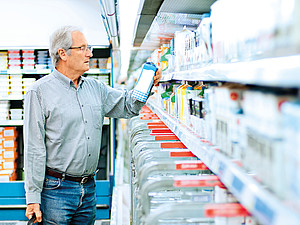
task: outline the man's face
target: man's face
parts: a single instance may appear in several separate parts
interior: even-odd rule
[[[78,49],[80,48],[71,49],[71,54],[68,58],[68,66],[73,70],[83,73],[89,70],[89,58],[92,57],[92,52],[88,49],[86,48],[88,44],[87,41],[84,36],[80,31],[74,31],[76,32],[72,32],[72,40],[73,42],[72,47],[85,47],[84,50]]]

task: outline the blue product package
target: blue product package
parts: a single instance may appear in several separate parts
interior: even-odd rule
[[[138,100],[142,102],[146,102],[148,96],[153,84],[153,78],[158,68],[156,67],[154,63],[148,62],[143,65],[143,67],[141,73],[133,90],[133,97]]]

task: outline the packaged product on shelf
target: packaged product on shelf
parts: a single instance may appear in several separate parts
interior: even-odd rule
[[[174,48],[175,40],[173,37],[170,41],[170,55],[168,55],[168,68],[169,66],[168,70],[169,72],[173,72],[175,69],[175,52]]]
[[[216,145],[220,147],[220,150],[229,156],[232,156],[233,152],[232,151],[232,143],[234,142],[236,148],[236,142],[239,140],[235,137],[233,141],[231,133],[233,132],[232,128],[236,126],[236,115],[241,114],[242,112],[242,94],[246,86],[235,84],[226,84],[219,87],[215,88],[215,93],[216,99],[215,97],[216,113]]]
[[[0,144],[0,149],[13,149],[17,148],[17,143],[15,139],[16,138],[2,138]]]
[[[160,96],[163,104],[163,108],[165,109],[168,114],[170,114],[170,96],[172,95],[173,91],[173,84],[169,85],[163,84],[161,85],[160,86],[160,87],[164,86],[166,87],[162,88],[166,90],[162,92],[164,93],[162,93],[161,94],[162,90],[160,90],[161,95]]]
[[[9,89],[9,76],[5,75],[1,75],[0,80],[0,97],[6,98],[8,97]]]
[[[189,106],[189,102],[188,98],[187,93],[189,90],[192,90],[192,86],[188,84],[186,84],[181,90],[181,95],[180,99],[181,101],[179,105],[181,109],[179,110],[180,114],[180,119],[182,123],[188,126],[190,125],[189,116],[190,118]]]
[[[107,64],[106,69],[110,70],[111,68],[111,57],[109,57],[107,61]]]
[[[279,196],[283,198],[284,192],[282,183],[284,178],[283,169],[283,161],[285,152],[284,143],[284,134],[282,128],[284,125],[282,120],[281,107],[283,102],[293,99],[293,96],[274,93],[264,93],[260,91],[247,91],[244,95],[244,104],[245,122],[247,139],[245,156],[243,161],[246,168],[256,175],[257,179],[266,185]]]
[[[16,176],[15,171],[17,167],[17,162],[18,154],[17,149],[18,145],[17,138],[18,134],[16,128],[14,127],[1,127],[0,130],[0,180],[5,181],[7,181],[16,180]]]
[[[188,68],[192,67],[190,65],[194,63],[193,59],[194,59],[193,55],[194,57],[195,41],[195,32],[191,31],[191,32],[186,33],[185,40],[185,49],[184,64],[186,67],[184,68]]]
[[[107,65],[108,59],[106,58],[100,58],[98,59],[99,69],[107,69]]]
[[[8,67],[8,52],[6,51],[0,51],[0,70],[6,70]]]
[[[0,181],[5,181],[3,182],[10,181],[15,181],[17,178],[17,172],[16,174],[15,170],[0,170]]]
[[[0,170],[15,170],[17,167],[17,163],[15,159],[9,159],[5,160],[1,160],[0,166]]]
[[[284,148],[283,156],[281,162],[283,173],[281,179],[281,184],[286,184],[282,187],[278,186],[279,190],[283,192],[286,199],[290,202],[295,202],[300,208],[300,181],[300,144],[300,104],[299,100],[292,102],[287,102],[283,103],[281,109],[282,109],[283,129],[284,141],[283,150]],[[278,182],[277,185],[281,185]]]
[[[98,59],[94,58],[91,58],[89,61],[89,68],[98,68]]]
[[[163,51],[162,56],[160,58],[160,65],[162,69],[163,72],[168,72],[170,68],[169,67],[169,60],[172,60],[171,57],[172,59],[171,55],[171,51],[170,47],[167,46],[163,48],[167,48],[167,50]]]
[[[13,120],[22,120],[23,118],[23,109],[10,109],[9,111],[10,115],[10,119]]]
[[[203,120],[204,116],[203,105],[204,100],[203,96],[204,90],[204,85],[201,83],[192,86],[192,89],[187,89],[187,95],[186,93],[187,102],[188,106],[187,107],[189,114],[188,116],[187,114],[187,120],[186,124],[190,127],[198,134],[202,137],[204,137],[204,131],[205,133],[204,126],[204,122]]]
[[[180,120],[180,116],[182,115],[182,106],[181,108],[182,102],[181,97],[182,97],[181,93],[181,89],[186,85],[184,84],[182,84],[176,88],[175,97],[175,115],[178,120]]]
[[[34,50],[22,50],[22,68],[25,70],[31,70],[35,69],[35,57]]]
[[[8,120],[9,114],[9,108],[10,106],[9,101],[0,101],[0,120]],[[1,130],[3,129],[0,126],[0,136],[4,136],[3,135],[3,134]],[[3,137],[0,137],[1,138]]]
[[[194,97],[196,98],[190,99],[191,107],[191,114],[189,117],[189,125],[201,138],[205,138],[206,134],[205,127],[205,122],[203,114],[204,104],[204,99],[198,97]]]
[[[5,161],[16,160],[18,156],[18,154],[15,148],[8,148],[6,149],[0,149],[0,151],[2,151],[0,155],[1,160]]]
[[[23,78],[22,81],[22,91],[23,93],[21,94],[25,95],[28,89],[36,80],[35,78]]]
[[[176,91],[179,85],[180,84],[174,84],[173,86],[173,90],[171,95],[170,96],[170,100],[169,104],[170,102],[169,111],[170,115],[174,117],[176,116]]]
[[[22,75],[15,74],[17,75],[11,75],[9,80],[10,84],[9,89],[9,95],[13,97],[20,98],[24,97],[23,96],[22,92],[23,90],[22,85],[23,87],[22,82]]]
[[[194,60],[193,64],[199,64],[200,66],[204,66],[212,62],[212,53],[211,32],[211,20],[209,16],[209,14],[204,14],[198,27],[195,31],[195,41]]]
[[[0,133],[2,136],[2,138],[17,138],[18,134],[16,127],[1,127],[0,129]]]
[[[38,69],[46,69],[50,67],[48,66],[52,64],[51,61],[48,50],[36,50],[36,59],[35,68]]]
[[[187,35],[193,32],[189,30],[186,28],[179,32],[175,32],[174,41],[174,45],[175,63],[175,71],[179,71],[184,68],[186,62],[185,55],[186,54],[185,50],[185,40]]]
[[[216,137],[215,132],[216,123],[215,114],[215,106],[214,102],[215,97],[214,93],[215,89],[213,88],[208,88],[210,89],[206,89],[204,95],[205,113],[205,136],[206,134],[205,139],[215,144],[216,143],[215,138]]]
[[[21,57],[20,50],[8,50],[8,60],[9,58],[8,64],[8,68],[13,70],[17,70],[21,69]]]

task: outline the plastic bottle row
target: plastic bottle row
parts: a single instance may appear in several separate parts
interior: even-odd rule
[[[131,119],[129,125],[130,133],[129,138],[131,157],[131,216],[132,224],[211,224],[226,225],[259,224],[224,186],[217,176],[213,174],[205,164],[191,152],[149,108],[144,107],[140,116]]]

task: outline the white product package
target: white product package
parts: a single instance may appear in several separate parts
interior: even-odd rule
[[[133,90],[133,97],[138,100],[142,102],[146,102],[148,96],[153,84],[153,77],[154,77],[157,70],[157,67],[152,63],[151,63],[148,62],[143,65],[142,71]]]

